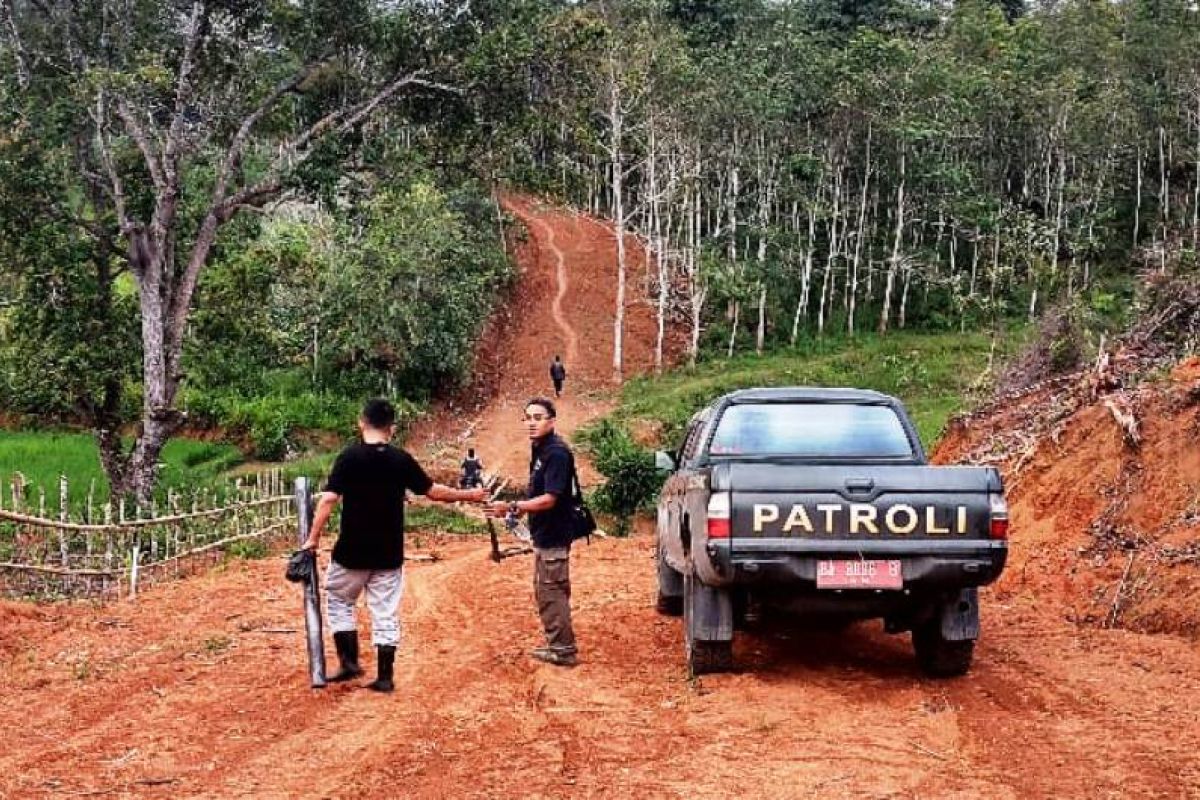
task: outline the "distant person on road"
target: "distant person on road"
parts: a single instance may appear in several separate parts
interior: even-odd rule
[[[555,355],[554,360],[550,366],[550,374],[553,384],[556,398],[561,396],[561,394],[566,375],[565,367],[559,355]]]
[[[364,589],[372,626],[372,639],[377,651],[377,678],[367,687],[380,692],[393,692],[394,656],[402,634],[398,614],[403,588],[405,492],[410,491],[440,502],[483,502],[487,495],[483,488],[457,490],[432,481],[411,454],[390,444],[395,432],[395,410],[388,400],[374,399],[366,403],[358,421],[362,441],[345,448],[337,458],[316,509],[310,535],[302,547],[316,551],[324,528],[335,506],[344,499],[339,536],[334,546],[326,580],[328,620],[341,666],[330,682],[347,681],[364,674],[360,666],[355,606]]]
[[[477,487],[482,485],[482,474],[483,466],[481,460],[476,456],[474,448],[468,448],[467,456],[461,463],[461,472],[459,484],[460,488],[466,489]]]
[[[530,652],[533,658],[554,665],[568,667],[577,664],[577,647],[571,619],[570,548],[572,540],[570,529],[570,503],[573,495],[574,463],[573,455],[566,442],[555,433],[556,411],[553,401],[543,398],[534,398],[527,403],[524,413],[524,424],[532,446],[527,499],[510,503],[494,502],[487,509],[487,515],[496,518],[524,514],[529,514],[529,526],[534,552],[534,593],[547,644]]]

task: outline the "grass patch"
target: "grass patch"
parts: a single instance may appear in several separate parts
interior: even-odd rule
[[[627,426],[644,419],[662,424],[661,444],[674,447],[691,415],[721,394],[743,388],[797,385],[872,389],[899,397],[905,404],[927,449],[933,445],[950,416],[971,404],[971,391],[989,388],[985,371],[993,342],[988,333],[900,333],[832,338],[802,342],[797,347],[760,356],[744,355],[728,359],[714,359],[658,377],[639,378],[626,384],[614,420]],[[1023,330],[996,341],[995,357],[998,365],[1018,349],[1026,336]]]
[[[278,461],[303,451],[309,434],[326,433],[352,438],[356,433],[355,422],[367,395],[358,396],[335,390],[314,390],[304,372],[295,370],[276,370],[262,375],[262,386],[253,390],[235,387],[209,388],[188,385],[183,392],[181,404],[193,422],[202,426],[217,426],[239,438],[254,458]],[[402,432],[423,409],[420,404],[401,398],[393,398],[399,428]]]
[[[438,504],[440,505],[407,505],[405,516],[405,532],[445,532],[457,534],[480,534],[486,532],[486,523],[469,516],[451,506]]]
[[[26,504],[38,503],[36,486],[46,490],[48,511],[56,513],[59,506],[59,476],[66,475],[69,483],[69,503],[76,509],[85,506],[89,489],[94,486],[94,501],[101,504],[108,498],[108,484],[101,467],[97,445],[91,434],[67,432],[28,432],[0,430],[0,480],[3,484],[6,507],[10,500],[10,484],[13,473],[20,471],[33,489],[33,494],[26,497]],[[190,488],[215,484],[227,470],[241,462],[242,457],[237,448],[229,445],[173,438],[165,447],[162,456],[164,463],[160,488]]]

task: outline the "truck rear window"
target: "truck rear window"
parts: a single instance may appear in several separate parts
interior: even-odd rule
[[[815,458],[904,458],[913,456],[912,448],[900,419],[890,407],[847,403],[772,403],[731,405],[722,415],[709,448],[710,455],[765,456],[789,456]]]

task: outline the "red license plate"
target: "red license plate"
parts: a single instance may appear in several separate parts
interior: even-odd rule
[[[817,588],[822,589],[899,589],[903,587],[901,560],[829,560],[817,562]]]

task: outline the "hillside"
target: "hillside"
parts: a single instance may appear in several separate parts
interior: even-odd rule
[[[576,429],[612,408],[613,311],[615,304],[615,244],[611,227],[591,217],[526,196],[505,195],[501,204],[519,225],[509,229],[510,246],[520,270],[518,283],[487,324],[468,388],[455,397],[441,403],[409,434],[409,447],[444,480],[453,481],[466,448],[475,447],[488,472],[497,472],[521,484],[527,471],[528,443],[520,423],[524,400],[537,395],[554,395],[547,369],[555,354],[561,355],[568,372],[563,396],[558,400],[559,432],[569,437]],[[647,287],[644,250],[634,236],[629,236],[624,365],[626,377],[652,370],[656,323]],[[666,356],[668,364],[678,350],[679,331],[670,329]],[[597,477],[585,467],[581,480],[591,484]]]
[[[1028,597],[1072,621],[1141,631],[1200,636],[1200,358],[1192,357],[1154,380],[1115,393],[1099,389],[1092,371],[1072,375],[1005,399],[957,421],[939,445],[934,458],[943,463],[995,463],[1005,475],[1017,547],[996,591],[998,598]]]

